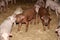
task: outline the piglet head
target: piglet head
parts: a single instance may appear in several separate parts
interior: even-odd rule
[[[60,36],[60,26],[58,26],[55,31],[55,33],[58,35],[56,36]]]
[[[10,21],[14,23],[16,19],[14,15],[7,17],[11,20]]]
[[[48,26],[51,20],[52,19],[48,16],[42,16],[41,18],[43,25]]]

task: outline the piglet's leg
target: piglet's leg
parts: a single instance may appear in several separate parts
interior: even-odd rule
[[[37,23],[39,24],[40,20],[40,16],[38,15],[36,19],[37,19]]]
[[[42,21],[43,27],[44,32],[46,29],[46,27],[43,23]]]
[[[28,29],[29,22],[26,22],[26,31],[27,33]]]
[[[22,24],[20,22],[18,25],[18,31],[20,31],[21,27]]]
[[[43,23],[42,21],[43,27],[44,32],[46,29],[46,27]]]
[[[48,27],[49,30],[50,28],[50,24],[49,23],[47,27]]]
[[[36,19],[37,21],[36,16],[36,14],[34,17],[34,24],[36,24]]]
[[[44,27],[43,25],[43,30],[46,31],[45,25]]]

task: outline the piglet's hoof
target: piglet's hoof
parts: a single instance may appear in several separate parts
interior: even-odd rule
[[[12,37],[12,34],[9,34],[9,37]]]
[[[56,30],[55,33],[58,33]]]

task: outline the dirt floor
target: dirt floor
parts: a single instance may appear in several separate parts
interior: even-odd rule
[[[51,13],[51,17],[52,19],[50,25],[50,29],[48,31],[48,29],[45,31],[43,31],[43,26],[41,22],[41,21],[40,19],[40,23],[35,25],[34,24],[30,24],[28,30],[28,32],[25,32],[25,24],[22,25],[21,30],[22,31],[17,32],[17,25],[15,26],[13,25],[12,31],[13,37],[9,39],[12,40],[57,40],[57,36],[55,32],[55,30],[57,26],[57,18],[55,14],[53,13]],[[26,9],[30,7],[32,5],[29,5],[25,4],[27,5],[21,5],[17,4],[19,5],[10,5],[12,6],[5,10],[7,11],[4,11],[6,12],[0,13],[0,24],[10,15],[12,15],[17,6],[20,6],[24,9]]]

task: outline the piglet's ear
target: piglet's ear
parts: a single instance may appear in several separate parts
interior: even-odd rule
[[[43,17],[40,18],[43,19]]]

